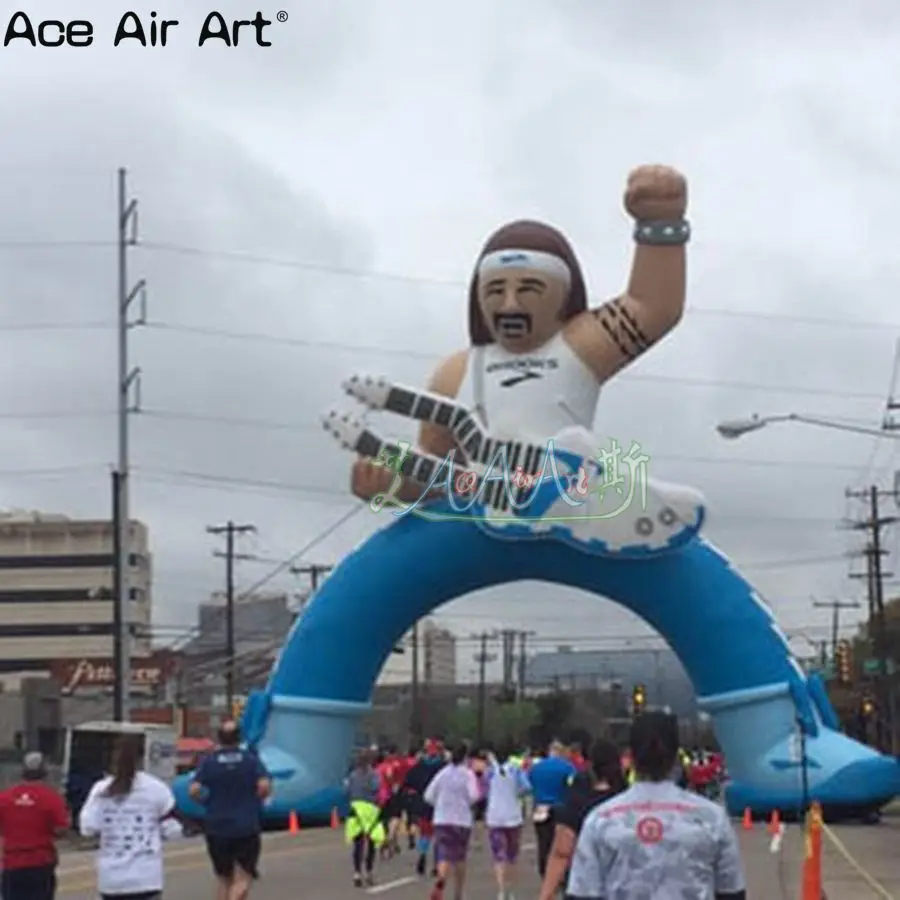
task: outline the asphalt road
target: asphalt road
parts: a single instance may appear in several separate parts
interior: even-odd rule
[[[340,833],[325,829],[293,835],[282,833],[265,836],[261,879],[251,896],[256,900],[350,900],[363,894],[383,896],[389,900],[424,900],[429,886],[412,874],[413,856],[409,852],[376,868],[376,886],[362,890],[352,887],[349,858]],[[825,843],[825,888],[831,900],[900,899],[900,820],[891,819],[878,826],[844,826],[833,830],[840,841],[887,893],[879,895],[826,837]],[[748,877],[749,897],[764,900],[797,900],[804,842],[798,826],[788,826],[779,852],[772,854],[765,826],[757,824],[752,832],[739,831]],[[192,839],[169,844],[167,854],[165,900],[195,900],[212,896],[213,880],[202,841]],[[92,853],[64,853],[60,867],[60,897],[66,900],[95,900]],[[467,897],[472,899],[496,897],[486,846],[474,848]],[[522,900],[535,897],[538,885],[535,869],[533,845],[526,842],[522,865],[522,883],[517,895]]]

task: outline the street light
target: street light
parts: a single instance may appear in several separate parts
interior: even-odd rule
[[[780,415],[762,416],[755,414],[748,418],[722,421],[715,428],[723,438],[734,440],[748,433],[759,430],[770,424],[785,422],[791,422],[885,438],[900,439],[900,434],[880,429],[796,413]]]

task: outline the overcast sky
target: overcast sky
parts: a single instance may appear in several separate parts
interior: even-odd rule
[[[346,473],[351,461],[319,430],[318,415],[340,399],[341,377],[358,370],[421,384],[438,357],[465,344],[464,285],[481,241],[500,222],[524,216],[546,217],[572,237],[597,301],[622,290],[631,254],[630,228],[621,208],[622,183],[633,164],[660,161],[682,168],[691,184],[690,312],[676,333],[603,391],[596,430],[639,441],[651,456],[654,476],[702,487],[711,507],[708,533],[761,586],[784,625],[824,637],[828,615],[809,600],[860,595],[861,582],[848,580],[847,550],[859,545],[838,524],[850,512],[844,487],[878,478],[889,487],[897,443],[789,424],[726,443],[714,432],[716,421],[753,414],[805,412],[878,424],[884,412],[900,319],[897,239],[900,54],[897,45],[900,10],[886,0],[833,8],[790,2],[754,4],[602,4],[579,0],[458,0],[452,5],[399,0],[284,0],[289,21],[268,28],[273,47],[195,45],[207,6],[177,3],[179,24],[166,48],[110,47],[122,6],[94,2],[95,46],[36,50],[19,41],[0,51],[0,74],[16,87],[0,97],[6,128],[0,151],[0,426],[3,435],[2,504],[89,517],[108,514],[108,469],[115,456],[115,167],[126,165],[140,206],[142,246],[131,253],[131,276],[148,278],[150,325],[131,334],[132,360],[143,368],[143,415],[132,419],[133,514],[149,524],[155,559],[155,618],[163,628],[193,622],[196,603],[221,585],[224,571],[204,526],[231,518],[260,530],[241,549],[277,562],[311,542],[351,508]],[[461,635],[499,624],[538,630],[549,644],[643,634],[643,626],[607,602],[549,586],[514,586],[457,602],[440,614]],[[334,563],[380,522],[364,512],[319,542],[304,561]],[[271,563],[244,562],[238,570],[243,588],[268,574]],[[227,16],[250,17],[256,6],[228,2],[217,6]],[[47,2],[41,15],[66,14],[69,4]],[[302,582],[282,575],[269,586],[297,588]]]

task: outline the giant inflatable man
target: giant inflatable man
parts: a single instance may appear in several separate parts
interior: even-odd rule
[[[441,362],[429,385],[430,395],[455,399],[453,410],[471,409],[493,439],[503,442],[529,441],[540,444],[553,439],[589,458],[597,453],[599,439],[590,433],[602,384],[665,336],[681,319],[685,302],[686,246],[691,232],[686,220],[687,188],[683,175],[665,166],[643,166],[630,173],[625,194],[625,207],[634,219],[635,252],[626,293],[590,311],[585,280],[572,247],[559,230],[535,221],[517,221],[501,227],[486,241],[477,261],[469,289],[469,346]],[[596,492],[589,503],[569,504],[548,520],[564,519],[572,541],[584,547],[614,554],[637,548],[643,552],[670,550],[697,534],[703,517],[702,498],[693,490],[650,480],[641,485],[642,500],[626,515],[608,510],[611,492]],[[385,495],[394,475],[372,459],[358,459],[352,471],[352,492],[364,499]],[[461,450],[460,432],[434,421],[421,426],[420,449],[436,459]],[[410,502],[421,496],[422,485],[409,482],[395,496]],[[356,380],[361,399],[373,399]],[[360,441],[350,438],[347,445],[359,448]],[[531,531],[548,530],[532,522]],[[516,525],[515,516],[509,516],[506,524]]]
[[[416,620],[442,604],[476,590],[526,579],[569,585],[622,604],[662,634],[685,665],[705,711],[710,712],[729,764],[727,803],[732,811],[798,810],[814,799],[843,813],[876,810],[900,791],[899,763],[844,736],[820,679],[805,676],[766,603],[720,551],[699,535],[704,508],[697,492],[647,479],[646,501],[610,517],[605,487],[575,500],[543,480],[546,461],[558,459],[573,472],[573,459],[593,459],[608,476],[592,427],[601,385],[671,331],[682,315],[685,300],[686,184],[677,171],[651,165],[631,173],[624,204],[634,219],[635,255],[626,293],[594,310],[588,310],[585,281],[572,249],[560,232],[536,222],[513,222],[490,236],[475,265],[469,296],[470,347],[440,364],[427,392],[357,375],[344,386],[357,401],[422,422],[420,444],[392,471],[376,462],[386,450],[397,458],[399,443],[389,444],[349,413],[331,412],[323,424],[361,458],[353,465],[352,490],[365,499],[388,495],[398,481],[400,502],[414,503],[455,453],[484,487],[497,446],[528,475],[540,473],[535,489],[517,487],[510,506],[506,481],[491,481],[479,510],[451,517],[457,482],[447,477],[448,495],[427,498],[426,515],[392,519],[340,563],[291,630],[265,689],[249,697],[242,728],[274,777],[275,790],[266,817],[286,819],[290,812],[326,818],[342,797],[339,782],[361,718],[370,708],[371,687],[391,650]],[[182,810],[197,816],[183,782],[177,786]],[[425,520],[434,515],[448,518],[438,527]]]

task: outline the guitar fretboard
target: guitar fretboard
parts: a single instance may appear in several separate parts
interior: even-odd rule
[[[520,466],[525,475],[534,475],[543,472],[546,448],[540,445],[516,441],[502,441],[488,437],[483,431],[477,419],[469,410],[454,402],[401,387],[392,387],[389,391],[384,407],[387,411],[422,422],[426,422],[448,428],[470,461],[487,467],[501,450],[506,452],[505,469],[511,476]],[[505,510],[508,506],[509,497],[502,478],[487,485],[486,492],[499,488],[500,496],[493,499]],[[530,488],[521,489],[523,497]]]
[[[397,444],[384,441],[369,430],[364,430],[358,438],[354,449],[361,455],[373,459],[389,457],[401,460],[395,471],[426,487],[442,474],[440,469],[450,470],[449,461],[453,456],[443,459],[403,448]],[[481,502],[485,505],[502,512],[510,510],[510,492],[506,490],[505,479],[501,477],[487,480],[463,466],[452,468],[454,480],[465,474],[470,488],[463,497],[478,494]],[[533,487],[512,488],[516,504],[523,504]],[[450,485],[450,490],[457,494],[456,485]]]

